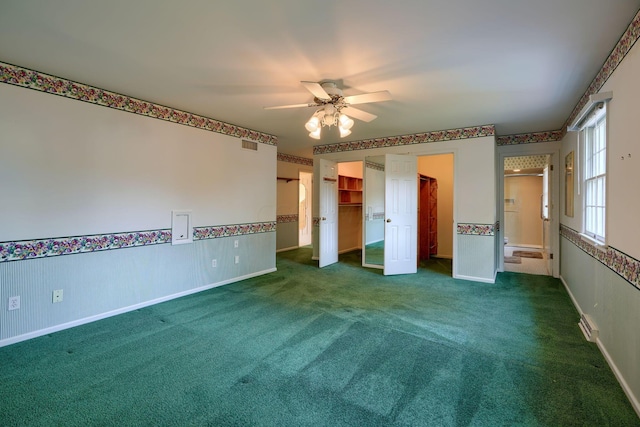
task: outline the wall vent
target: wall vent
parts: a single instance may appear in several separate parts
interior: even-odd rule
[[[596,342],[598,335],[598,330],[596,326],[593,322],[589,315],[582,314],[580,319],[579,326],[583,333],[586,339],[591,342]]]
[[[245,149],[256,151],[258,150],[258,143],[256,142],[246,140],[242,140],[242,148]]]

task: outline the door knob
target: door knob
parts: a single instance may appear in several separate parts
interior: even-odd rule
[[[326,221],[326,217],[324,217],[320,218],[324,221]]]
[[[389,219],[386,220],[387,223],[390,223],[391,221],[390,217]]]

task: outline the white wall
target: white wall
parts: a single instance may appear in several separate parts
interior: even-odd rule
[[[563,237],[561,275],[579,310],[591,316],[599,331],[599,345],[640,415],[640,334],[637,327],[640,323],[640,281],[636,277],[635,282],[624,279],[625,271],[622,263],[607,265],[588,254],[575,243]],[[610,248],[627,254],[630,267],[635,263],[637,269],[640,264],[640,229],[637,218],[640,211],[640,193],[637,188],[640,181],[640,153],[638,149],[638,100],[640,96],[640,44],[636,44],[604,85],[600,91],[613,91],[613,98],[608,105],[607,175],[607,242]],[[562,224],[578,232],[582,231],[583,196],[576,181],[574,188],[574,217],[564,216],[564,199],[561,206]],[[562,142],[562,160],[571,151],[577,154],[577,133],[569,132]],[[578,244],[586,245],[581,240]]]
[[[543,181],[543,177],[533,176],[511,176],[505,175],[504,180],[504,199],[513,201],[514,203],[507,205],[505,201],[505,213],[504,234],[510,245],[519,246],[543,248],[543,221],[540,215],[540,209]]]
[[[276,146],[258,144],[258,152],[241,149],[241,139],[5,84],[0,85],[0,242],[170,229],[172,209],[192,209],[194,227],[204,227],[276,221]],[[227,237],[206,238],[184,245],[159,244],[43,258],[0,262],[0,302],[12,296],[21,296],[21,309],[12,311],[0,310],[0,346],[201,290],[275,270],[275,232],[268,231]],[[51,298],[53,289],[64,289],[64,302],[53,304]]]
[[[0,87],[0,186],[4,206],[0,223],[0,241],[170,228],[172,209],[192,209],[194,225],[203,226],[275,220],[275,147],[258,143],[258,152],[241,149],[240,139],[9,85],[4,83]]]
[[[342,162],[360,160],[364,161],[365,157],[382,155],[386,153],[397,154],[424,155],[454,153],[454,229],[459,223],[482,224],[493,226],[496,222],[496,209],[495,138],[492,136],[460,140],[447,141],[330,153],[314,156],[314,162],[321,158]],[[453,273],[455,277],[478,281],[493,282],[495,278],[495,236],[461,235],[454,235]],[[459,252],[457,245],[463,242],[465,253]],[[455,228],[451,233],[456,233]]]

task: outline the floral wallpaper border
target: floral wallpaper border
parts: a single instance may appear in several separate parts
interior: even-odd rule
[[[68,237],[18,241],[0,242],[0,262],[16,261],[90,252],[160,244],[171,243],[171,229],[156,230]],[[194,240],[201,240],[225,237],[271,232],[276,230],[276,222],[260,222],[254,223],[204,227],[193,227]]]
[[[195,114],[148,102],[124,95],[25,68],[0,62],[0,82],[61,96],[102,106],[205,130],[240,138],[245,138],[262,143],[277,146],[277,137],[272,135],[248,129]]]
[[[379,171],[385,171],[385,167],[384,165],[369,161],[365,161],[365,167],[368,168]]]
[[[497,137],[497,146],[545,142],[561,141],[566,134],[568,125],[572,122],[588,101],[590,95],[598,93],[629,52],[638,39],[640,39],[640,11],[638,11],[634,18],[605,61],[603,65],[584,93],[563,125],[561,129],[554,131],[550,131],[501,136]]]
[[[626,280],[640,291],[640,261],[610,246],[605,251],[598,248],[581,238],[580,233],[562,224],[560,226],[560,235],[564,237],[580,249],[606,266],[620,276]]]
[[[547,142],[561,141],[565,134],[565,131],[561,130],[554,131],[546,131],[511,135],[499,136],[495,139],[498,146],[513,145]]]
[[[348,142],[313,146],[313,154],[316,155],[339,152],[388,147],[418,144],[454,140],[459,140],[491,136],[495,136],[495,129],[494,125],[477,126],[413,134]]]
[[[299,164],[307,166],[313,167],[313,160],[311,159],[301,157],[282,153],[277,153],[277,160],[280,161],[291,163]]]
[[[571,123],[587,103],[590,95],[597,93],[604,85],[629,52],[633,46],[640,37],[640,11],[638,11],[618,42],[595,77],[590,84],[587,90],[583,95],[569,117],[564,124],[562,130],[566,133],[567,126]]]
[[[461,223],[457,223],[457,234],[464,235],[492,236],[494,236],[499,229],[499,224],[483,224]]]
[[[298,222],[298,214],[289,214],[285,215],[277,215],[277,222],[278,224],[283,223],[289,223]]]

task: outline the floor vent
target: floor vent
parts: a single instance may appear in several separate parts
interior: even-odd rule
[[[258,146],[257,142],[250,141],[246,140],[242,140],[242,148],[251,150],[256,151],[258,150]]]
[[[580,320],[579,325],[586,339],[591,342],[595,342],[598,337],[598,330],[592,319],[587,314],[582,314]]]

